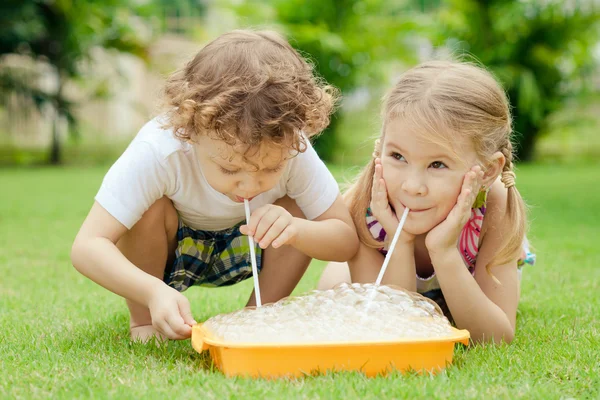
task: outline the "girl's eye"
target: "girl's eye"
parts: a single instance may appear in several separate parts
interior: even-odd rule
[[[391,155],[394,158],[400,161],[405,161],[405,159],[401,154],[396,152],[392,152]]]
[[[226,169],[222,167],[220,167],[221,172],[228,175],[234,175],[238,173],[238,171],[234,171]]]
[[[431,162],[430,166],[435,169],[443,169],[448,167],[443,163],[439,161],[436,161],[432,163]]]

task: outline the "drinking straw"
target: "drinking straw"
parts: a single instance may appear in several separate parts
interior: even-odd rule
[[[253,275],[254,285],[254,290],[256,302],[256,307],[261,307],[260,286],[259,288],[258,272],[256,259],[254,239],[251,235],[248,235],[249,247],[250,247],[251,261]],[[246,224],[249,225],[250,221],[250,209],[248,200],[244,199],[245,212],[246,218]]]
[[[386,271],[388,264],[397,242],[404,225],[406,221],[409,210],[408,208],[405,208],[402,216],[389,248],[384,260],[382,267],[376,281],[376,285],[380,285],[383,277]]]

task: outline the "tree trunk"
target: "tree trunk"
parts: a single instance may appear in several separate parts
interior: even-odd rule
[[[59,70],[56,74],[57,80],[57,89],[56,98],[54,102],[54,112],[53,119],[52,138],[49,159],[49,163],[52,165],[56,165],[60,164],[62,160],[61,143],[60,144],[61,137],[60,133],[61,111],[63,106],[62,95],[63,84],[64,80]]]
[[[60,114],[58,110],[55,110],[55,115],[54,113],[53,120],[52,139],[49,157],[49,163],[52,165],[57,165],[61,163],[61,158],[60,135]]]
[[[536,140],[539,129],[531,128],[536,130],[531,132],[523,137],[520,141],[517,151],[517,160],[524,162],[528,162],[533,160]]]

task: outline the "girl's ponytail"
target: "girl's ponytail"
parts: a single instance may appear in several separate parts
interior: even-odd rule
[[[495,265],[503,265],[513,260],[516,254],[520,254],[527,227],[527,220],[526,216],[527,210],[525,203],[520,194],[515,184],[515,177],[513,161],[513,147],[511,142],[507,140],[507,143],[501,150],[506,160],[501,176],[501,180],[507,189],[507,206],[506,208],[507,222],[514,230],[514,234],[510,235],[504,246],[493,258],[485,268],[490,274],[490,268]]]

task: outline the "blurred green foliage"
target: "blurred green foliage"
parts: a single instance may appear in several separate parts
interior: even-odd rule
[[[520,160],[531,160],[537,140],[552,113],[564,106],[566,100],[593,87],[592,78],[598,67],[593,52],[599,41],[600,13],[598,5],[591,1],[568,1],[556,0],[534,1],[478,0],[444,0],[441,6],[434,13],[434,27],[431,31],[434,44],[449,46],[457,55],[468,54],[487,67],[501,80],[508,93],[513,109],[515,130],[517,134],[517,149]]]
[[[273,25],[288,36],[292,44],[315,60],[318,71],[326,80],[348,94],[358,86],[375,86],[381,84],[390,65],[415,63],[418,48],[426,37],[437,48],[449,48],[455,55],[480,62],[496,74],[506,88],[513,107],[518,156],[523,160],[531,159],[537,138],[543,130],[550,115],[562,107],[565,101],[592,86],[590,80],[597,67],[592,48],[598,44],[600,13],[593,1],[471,0],[423,0],[390,2],[381,0],[337,0],[324,1],[276,0],[269,2],[255,0],[235,1],[229,5],[251,24]],[[335,132],[337,125],[335,117],[328,133],[320,138],[316,146],[322,157],[330,161],[338,148],[340,132]]]
[[[156,16],[158,17],[158,21],[163,32],[167,32],[186,35],[194,35],[198,25],[202,23],[201,19],[207,11],[208,6],[205,0],[150,0],[149,3],[153,8]]]
[[[275,0],[268,2],[258,0],[236,1],[232,2],[221,1],[221,5],[230,6],[248,25],[274,28],[286,35],[291,44],[315,64],[317,71],[327,82],[340,89],[342,93],[347,94],[357,87],[378,85],[386,76],[386,64],[391,61],[411,64],[416,62],[416,51],[414,38],[419,34],[424,26],[423,15],[418,12],[413,1],[399,0],[392,2],[384,0]],[[316,149],[324,160],[332,160],[339,143],[336,130],[338,120],[334,117],[328,129],[316,142]]]

